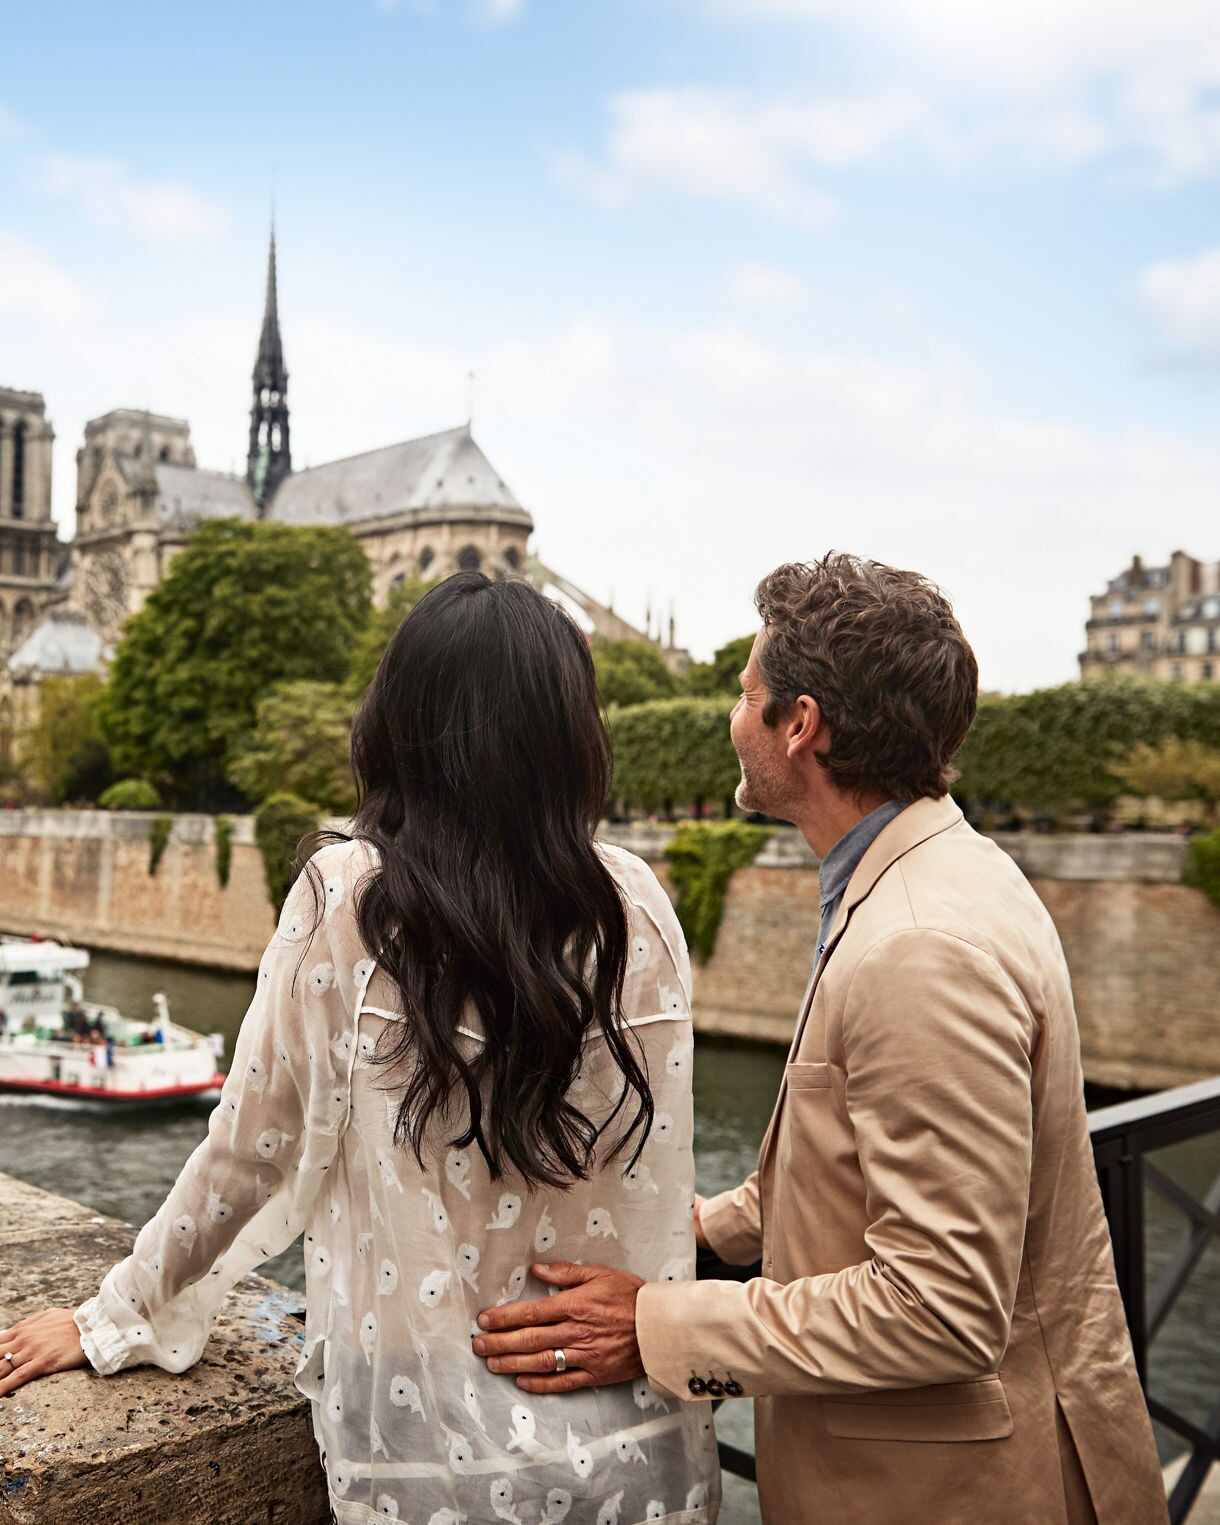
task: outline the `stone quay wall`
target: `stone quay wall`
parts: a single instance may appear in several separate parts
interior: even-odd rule
[[[1180,884],[1185,844],[1175,835],[999,835],[995,838],[1021,867],[1057,922],[1072,973],[1087,1077],[1101,1086],[1156,1089],[1220,1073],[1220,912],[1200,891]],[[234,821],[230,881],[223,890],[218,883],[213,820],[204,816],[178,816],[155,876],[148,873],[151,815],[60,811],[0,812],[0,931],[64,937],[88,946],[240,970],[254,970],[275,923],[249,818]],[[695,1026],[704,1032],[752,1041],[787,1043],[809,971],[819,918],[817,861],[796,832],[783,829],[730,883],[716,950],[706,965],[695,969]],[[668,882],[664,852],[672,831],[664,826],[607,827],[606,837],[638,853]]]

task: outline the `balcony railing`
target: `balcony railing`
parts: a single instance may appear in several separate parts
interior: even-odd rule
[[[1213,1463],[1220,1459],[1220,1364],[1215,1353],[1174,1325],[1173,1314],[1194,1299],[1205,1304],[1209,1296],[1198,1285],[1197,1274],[1209,1251],[1215,1252],[1210,1274],[1220,1272],[1220,1147],[1209,1160],[1197,1147],[1186,1171],[1182,1171],[1181,1149],[1207,1139],[1220,1146],[1220,1077],[1093,1111],[1088,1115],[1095,1162],[1113,1244],[1117,1278],[1131,1334],[1137,1368],[1152,1420],[1186,1446],[1186,1460],[1168,1497],[1171,1525],[1186,1522]],[[761,1266],[729,1267],[710,1252],[699,1252],[697,1274],[702,1279],[747,1280],[760,1273]],[[722,1470],[752,1482],[756,1479],[754,1455],[722,1442],[719,1447]],[[1206,1410],[1198,1418],[1184,1412],[1183,1393]],[[1178,1233],[1164,1232],[1169,1213],[1182,1219]],[[1155,1245],[1150,1241],[1149,1226],[1154,1212],[1160,1218]]]

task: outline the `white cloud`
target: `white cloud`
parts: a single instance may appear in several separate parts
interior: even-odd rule
[[[119,162],[107,159],[53,153],[39,162],[36,174],[39,187],[52,194],[70,196],[77,200],[90,219],[106,229],[131,230],[157,240],[185,240],[208,236],[223,230],[226,220],[223,212],[187,187],[174,181],[137,182]]]
[[[744,306],[766,309],[785,308],[800,304],[808,295],[808,284],[796,273],[760,261],[750,261],[737,266],[728,276],[727,291],[730,299]]]
[[[1182,354],[1220,360],[1220,251],[1218,247],[1184,260],[1162,262],[1147,269],[1140,277],[1136,289],[1138,300],[1172,346]]]
[[[862,37],[876,66],[889,69],[896,79],[917,78],[926,105],[954,118],[957,138],[972,153],[999,143],[1017,143],[1069,165],[1112,152],[1132,153],[1153,177],[1172,183],[1220,170],[1220,32],[1214,0],[932,0],[686,0],[708,14],[736,17],[755,23],[768,18],[841,30]]]
[[[0,231],[0,319],[27,322],[35,326],[56,325],[79,319],[89,307],[85,291],[73,277],[50,257],[24,240]]]
[[[524,0],[477,0],[473,11],[475,19],[487,25],[504,25],[517,19],[524,11]]]
[[[913,134],[930,134],[934,130],[920,106],[908,95],[765,101],[724,90],[692,87],[651,89],[621,93],[610,101],[611,124],[603,162],[595,165],[569,155],[558,167],[568,185],[605,204],[619,204],[646,189],[674,191],[700,199],[743,204],[807,226],[818,227],[835,216],[835,202],[824,190],[810,183],[810,171],[839,168],[869,160],[893,143]]]

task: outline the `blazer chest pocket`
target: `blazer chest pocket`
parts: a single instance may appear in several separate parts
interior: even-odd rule
[[[789,1063],[785,1065],[784,1078],[787,1088],[792,1091],[828,1088],[831,1084],[831,1073],[829,1063]]]
[[[920,1442],[984,1441],[1010,1437],[1014,1428],[1003,1384],[997,1375],[972,1382],[917,1389],[889,1391],[847,1399],[823,1400],[826,1429],[833,1436],[850,1439]]]

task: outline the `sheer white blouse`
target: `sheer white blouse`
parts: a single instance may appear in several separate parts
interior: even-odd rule
[[[315,855],[326,899],[319,926],[305,875],[295,885],[261,964],[255,992],[207,1138],[190,1157],[164,1205],[76,1317],[88,1360],[103,1375],[145,1362],[179,1373],[197,1361],[224,1296],[240,1277],[305,1233],[307,1334],[296,1378],[310,1405],[338,1525],[393,1518],[409,1525],[633,1525],[647,1521],[700,1525],[717,1519],[719,1485],[710,1408],[662,1399],[645,1380],[558,1396],[525,1395],[509,1376],[491,1376],[469,1346],[481,1308],[546,1293],[528,1267],[542,1258],[605,1263],[655,1280],[690,1278],[694,1263],[690,989],[686,946],[668,899],[646,864],[619,849],[602,848],[627,910],[631,952],[621,1011],[646,1063],[657,1112],[649,1141],[634,1169],[613,1161],[566,1191],[531,1191],[511,1175],[492,1183],[479,1150],[449,1147],[439,1125],[422,1167],[392,1140],[398,1099],[387,1067],[372,1062],[385,1025],[401,1021],[393,986],[361,944],[351,906],[360,879],[376,862],[365,847],[340,843]],[[588,1116],[606,1116],[622,1084],[602,1040],[590,1038],[572,1097]]]

